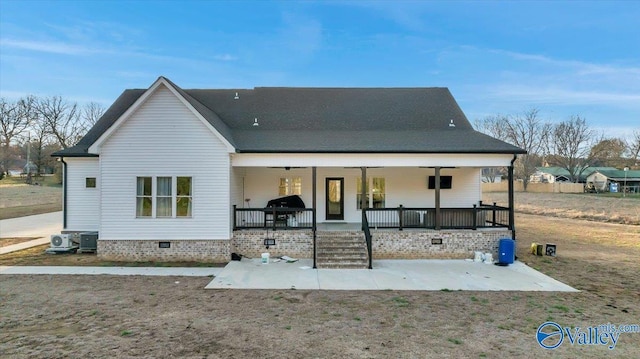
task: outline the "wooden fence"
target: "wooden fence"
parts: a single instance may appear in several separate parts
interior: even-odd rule
[[[527,192],[538,193],[584,193],[584,184],[578,183],[554,182],[556,183],[529,183],[527,187]],[[482,183],[482,192],[506,192],[508,189],[508,182],[501,182],[499,183]],[[518,181],[514,183],[514,191],[519,192],[524,192],[523,183]]]

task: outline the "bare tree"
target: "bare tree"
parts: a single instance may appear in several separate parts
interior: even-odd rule
[[[87,127],[81,116],[77,103],[68,103],[58,96],[43,98],[38,101],[37,110],[39,116],[47,127],[49,132],[54,136],[62,148],[67,148],[76,144],[85,133]]]
[[[640,161],[640,130],[634,130],[633,135],[631,139],[627,140],[627,150],[629,157],[634,163],[635,166],[638,166],[638,162]]]
[[[507,116],[501,115],[496,115],[492,116],[488,116],[481,120],[476,119],[474,122],[475,129],[492,137],[502,140],[506,140],[506,136],[502,124],[507,118]],[[482,181],[488,183],[495,183],[497,179],[501,177],[504,171],[504,167],[491,167],[482,169]]]
[[[476,121],[476,126],[480,131],[510,143],[527,151],[527,154],[519,155],[514,168],[516,177],[522,179],[525,191],[532,175],[536,172],[536,168],[540,163],[540,157],[544,154],[551,127],[540,118],[538,109],[532,108],[521,115],[511,116],[505,116],[501,115],[486,118],[480,122]]]
[[[7,169],[9,157],[11,142],[25,132],[28,128],[33,117],[33,109],[36,99],[32,96],[27,96],[14,103],[8,102],[5,98],[0,98],[0,141],[2,153],[0,160],[0,173],[4,173]]]
[[[101,105],[95,102],[91,102],[84,106],[82,113],[84,121],[88,127],[93,126],[101,118],[104,113],[106,109]]]
[[[591,151],[594,144],[602,141],[602,136],[598,137],[594,130],[591,129],[584,119],[576,115],[565,121],[555,124],[552,129],[549,143],[550,145],[551,159],[553,163],[565,169],[569,172],[569,180],[576,183],[579,181],[582,174],[593,160],[600,153]]]
[[[500,114],[498,115],[488,116],[481,120],[476,120],[474,123],[475,128],[479,131],[495,138],[505,141],[509,141],[509,135],[504,124],[512,120],[513,115],[504,115]]]
[[[592,158],[591,166],[601,166],[620,167],[624,167],[625,160],[623,156],[628,147],[625,141],[619,138],[605,138],[594,145],[591,149],[590,157]]]
[[[40,173],[45,165],[50,162],[49,157],[52,152],[48,153],[45,149],[49,146],[53,144],[51,132],[48,125],[43,117],[38,117],[32,121],[31,130],[31,136],[29,139],[29,143],[31,155],[30,157],[39,172]]]

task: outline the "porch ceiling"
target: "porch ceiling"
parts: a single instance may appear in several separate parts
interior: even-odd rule
[[[391,153],[383,154],[361,153],[233,153],[231,157],[231,164],[235,167],[437,167],[496,167],[509,166],[514,154],[395,154]]]

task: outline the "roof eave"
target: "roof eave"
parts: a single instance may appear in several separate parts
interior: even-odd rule
[[[394,151],[390,150],[383,151],[351,150],[274,150],[236,149],[236,153],[266,153],[270,154],[281,153],[297,153],[301,154],[310,153],[337,154],[351,153],[364,154],[368,153],[377,154],[445,154],[526,154],[526,151],[519,152],[517,151],[422,151],[398,150]]]
[[[51,157],[77,157],[96,158],[100,156],[98,154],[86,153],[82,154],[76,153],[67,154],[55,152],[56,153],[51,154]]]

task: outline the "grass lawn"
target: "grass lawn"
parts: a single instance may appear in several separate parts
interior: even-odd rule
[[[34,183],[38,182],[38,185],[29,185],[24,183],[24,179],[17,176],[11,176],[0,180],[0,219],[5,219],[52,212],[62,210],[62,186],[57,183],[55,176],[46,176],[34,178]]]
[[[544,193],[515,192],[515,211],[521,213],[534,214],[565,218],[584,219],[597,222],[616,223],[640,225],[640,198],[636,196],[623,198],[619,196],[612,196],[601,194]],[[483,193],[483,200],[486,204],[495,202],[501,205],[508,206],[508,193],[500,192]]]

